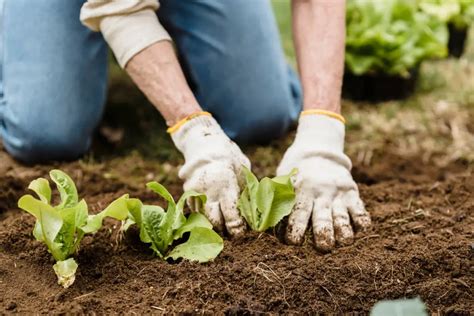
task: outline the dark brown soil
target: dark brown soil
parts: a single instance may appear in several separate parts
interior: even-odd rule
[[[373,227],[367,232],[359,233],[354,244],[325,255],[314,251],[310,234],[302,248],[282,244],[272,233],[250,234],[240,240],[226,240],[224,251],[214,262],[202,265],[188,262],[168,263],[159,260],[131,234],[118,244],[115,221],[111,221],[95,236],[86,238],[78,255],[79,269],[76,281],[67,291],[57,285],[52,266],[53,262],[45,247],[33,239],[31,232],[34,221],[29,215],[19,211],[15,206],[17,198],[24,193],[29,181],[38,176],[45,176],[51,166],[30,169],[14,165],[0,176],[0,313],[131,313],[135,314],[169,312],[236,314],[283,313],[339,313],[352,311],[366,313],[378,300],[420,296],[432,312],[467,315],[474,311],[473,291],[474,281],[473,196],[474,182],[472,166],[454,164],[442,169],[422,164],[419,160],[391,156],[369,167],[356,166],[353,173],[359,183],[362,196],[373,219]],[[154,167],[145,165],[135,172],[123,172],[125,178],[134,176],[140,179],[136,181],[109,174],[108,169],[118,168],[111,160],[106,166],[98,164],[92,167],[80,162],[57,165],[70,173],[77,182],[80,192],[95,212],[126,191],[149,202],[155,197],[139,186]],[[141,159],[131,157],[129,161],[119,163],[123,171],[144,163]],[[171,176],[163,181],[170,185],[174,194],[180,194],[180,183]],[[0,154],[0,164],[8,163]]]

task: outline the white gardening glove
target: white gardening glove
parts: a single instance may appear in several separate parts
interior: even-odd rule
[[[301,244],[311,217],[316,248],[323,251],[329,251],[334,248],[336,243],[343,245],[352,243],[354,234],[351,225],[350,216],[356,229],[367,228],[370,224],[370,217],[359,196],[358,188],[350,173],[351,160],[343,153],[345,129],[343,118],[324,111],[309,111],[302,113],[294,142],[286,152],[277,170],[278,175],[288,174],[293,168],[297,168],[298,172],[293,178],[296,194],[296,203],[290,216],[286,233],[287,242],[293,244]],[[320,112],[325,114],[313,114]]]
[[[206,194],[207,200],[204,210],[206,216],[217,230],[223,231],[225,225],[230,235],[237,235],[243,232],[246,226],[236,205],[240,195],[239,178],[243,165],[250,169],[250,162],[235,143],[228,138],[214,118],[205,113],[188,120],[174,132],[170,132],[173,141],[180,152],[184,155],[185,163],[179,172],[179,177],[184,180],[184,191],[191,190]]]

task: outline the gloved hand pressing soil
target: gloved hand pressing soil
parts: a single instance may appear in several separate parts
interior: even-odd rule
[[[294,143],[286,152],[277,170],[277,175],[286,175],[295,167],[300,171],[292,178],[296,192],[296,204],[290,216],[286,233],[286,239],[288,243],[297,245],[301,244],[311,217],[314,237],[316,248],[322,251],[329,251],[335,247],[336,243],[343,245],[352,243],[354,234],[350,219],[351,217],[356,229],[363,229],[371,224],[370,217],[359,196],[358,188],[351,175],[350,170],[352,166],[350,159],[343,153],[345,130],[343,117],[331,112],[311,110],[302,113]]]
[[[228,138],[214,118],[208,112],[202,112],[197,115],[189,117],[169,130],[174,143],[184,156],[185,163],[179,172],[179,177],[184,180],[184,191],[193,190],[207,195],[207,201],[203,208],[206,216],[217,230],[223,231],[224,226],[231,235],[238,235],[244,232],[246,225],[241,217],[237,207],[237,202],[240,195],[239,179],[243,166],[250,168],[250,162],[237,145]],[[189,204],[193,209],[193,201]]]

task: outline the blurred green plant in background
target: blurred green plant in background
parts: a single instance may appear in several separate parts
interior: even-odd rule
[[[291,2],[286,0],[273,0],[272,2],[275,15],[278,24],[281,37],[282,44],[285,54],[293,66],[297,65],[296,64],[295,59],[295,53],[292,38],[292,33],[291,10]]]
[[[460,28],[466,28],[474,23],[474,0],[386,0],[382,1],[348,0],[347,5],[347,29],[346,66],[348,70],[357,75],[368,73],[382,73],[392,75],[409,76],[409,70],[415,68],[424,60],[435,58],[441,58],[447,56],[448,32],[447,24],[453,24]],[[291,65],[296,65],[291,30],[291,1],[285,0],[272,0],[274,11],[279,27],[284,51]]]
[[[346,70],[354,74],[359,75],[368,73],[373,74],[385,74],[394,76],[409,77],[412,70],[419,67],[422,61],[433,58],[441,58],[447,56],[448,30],[446,23],[432,18],[428,15],[419,11],[416,3],[410,0],[387,0],[381,1],[349,0],[347,6]]]
[[[421,11],[445,23],[451,23],[459,29],[464,29],[470,26],[474,21],[474,0],[418,0],[418,4]]]

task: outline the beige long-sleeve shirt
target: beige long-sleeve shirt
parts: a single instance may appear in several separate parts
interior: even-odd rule
[[[115,55],[121,67],[125,67],[127,63],[133,56],[149,46],[159,41],[166,40],[171,40],[169,35],[159,21],[156,15],[156,11],[159,6],[158,0],[89,0],[82,6],[80,17],[82,23],[94,31],[100,31],[111,48]]]

